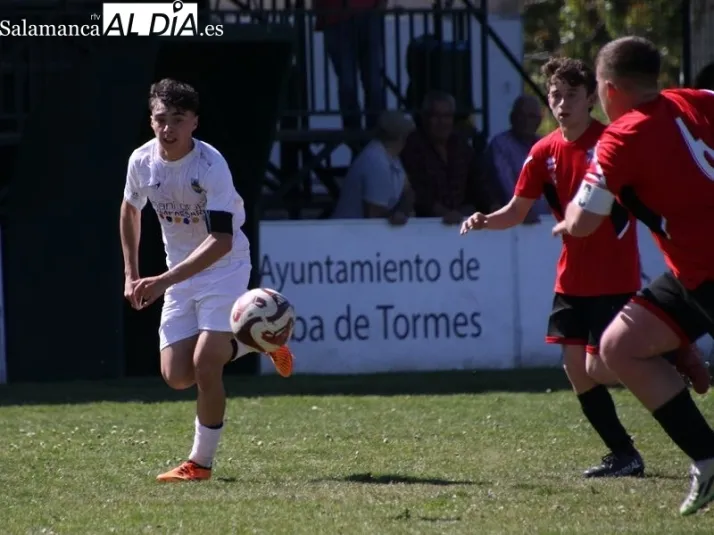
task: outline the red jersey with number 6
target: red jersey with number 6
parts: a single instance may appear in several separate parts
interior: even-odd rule
[[[591,236],[580,238],[564,235],[561,253],[557,266],[555,292],[568,295],[585,297],[634,293],[641,287],[641,277],[635,220],[620,204],[615,202],[608,222],[600,226]],[[586,131],[575,141],[566,141],[559,128],[534,145],[523,167],[515,189],[515,196],[534,199],[544,195],[557,221],[563,220],[565,207],[573,199],[590,164],[596,143],[606,126],[594,120]]]
[[[601,137],[596,149],[596,153],[585,180],[610,191],[638,218],[650,228],[668,266],[686,288],[693,289],[706,280],[714,280],[714,92],[689,89],[664,90],[655,100],[637,107],[609,125]]]

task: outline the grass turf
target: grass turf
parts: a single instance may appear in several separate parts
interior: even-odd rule
[[[518,533],[611,534],[618,533],[685,534],[714,533],[714,512],[681,519],[676,511],[688,488],[688,461],[627,391],[613,391],[623,420],[635,437],[647,463],[648,478],[589,482],[579,475],[605,451],[583,418],[560,370],[526,370],[511,372],[416,374],[347,377],[227,378],[229,400],[226,426],[213,479],[209,483],[158,485],[153,476],[183,459],[190,447],[193,427],[193,391],[175,393],[156,380],[0,386],[0,418],[3,440],[0,452],[0,534],[244,534],[465,534]],[[706,414],[713,415],[711,400],[698,400]]]

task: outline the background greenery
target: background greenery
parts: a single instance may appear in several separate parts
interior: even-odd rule
[[[638,35],[648,38],[659,45],[663,59],[662,86],[667,87],[679,85],[682,48],[682,2],[674,0],[543,0],[529,3],[524,12],[525,56],[524,67],[534,81],[543,86],[544,80],[540,72],[541,65],[552,55],[564,55],[580,58],[592,63],[599,48],[611,39],[626,35]],[[541,132],[548,132],[557,126],[554,120],[548,113],[541,126]],[[599,107],[594,113],[602,120],[606,120]]]

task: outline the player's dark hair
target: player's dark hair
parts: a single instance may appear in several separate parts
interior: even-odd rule
[[[587,96],[594,94],[597,88],[597,82],[595,74],[592,68],[591,68],[581,60],[565,57],[553,57],[541,69],[541,73],[546,77],[546,87],[548,91],[556,79],[564,82],[573,87],[584,86]]]
[[[643,88],[657,87],[661,64],[661,54],[653,42],[641,37],[629,36],[617,39],[606,44],[599,52],[597,58],[598,71],[610,78],[619,80]]]
[[[166,106],[174,108],[180,112],[184,112],[189,111],[198,114],[199,108],[199,96],[197,91],[190,85],[186,83],[171,79],[165,78],[158,82],[151,85],[149,96],[149,109],[152,110],[155,103],[160,102]]]

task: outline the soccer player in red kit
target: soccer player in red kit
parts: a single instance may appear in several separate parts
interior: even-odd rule
[[[594,235],[585,239],[564,236],[561,254],[558,262],[553,307],[548,324],[546,342],[561,345],[563,349],[564,368],[586,417],[610,451],[599,465],[592,467],[583,474],[587,477],[641,476],[644,472],[644,464],[629,435],[620,421],[607,385],[618,384],[617,380],[596,356],[602,332],[619,311],[641,287],[640,268],[635,220],[621,205],[613,204],[607,225],[603,225]],[[596,99],[596,74],[581,61],[568,58],[554,58],[542,68],[547,81],[549,107],[561,127],[534,145],[524,164],[511,201],[507,206],[491,214],[474,214],[462,225],[462,233],[483,228],[494,230],[506,229],[521,223],[535,201],[543,194],[557,220],[564,218],[564,209],[576,193],[583,175],[587,170],[597,141],[605,126],[592,118],[590,114]],[[609,261],[593,269],[592,260],[609,255]]]
[[[682,515],[694,513],[714,499],[714,432],[699,410],[679,374],[657,355],[688,345],[707,333],[714,333],[714,113],[714,95],[711,91],[688,89],[659,90],[660,54],[653,42],[637,37],[625,37],[611,42],[600,50],[597,61],[598,92],[604,109],[612,122],[600,138],[593,161],[574,199],[566,209],[566,218],[553,229],[554,233],[567,233],[573,236],[586,236],[600,231],[617,199],[649,227],[669,269],[629,302],[605,330],[600,345],[601,358],[620,380],[643,404],[682,451],[693,460],[691,490],[679,509]],[[683,351],[679,365],[694,381],[708,380],[708,372],[696,355]],[[603,266],[613,261],[613,255],[607,254],[594,261]]]

